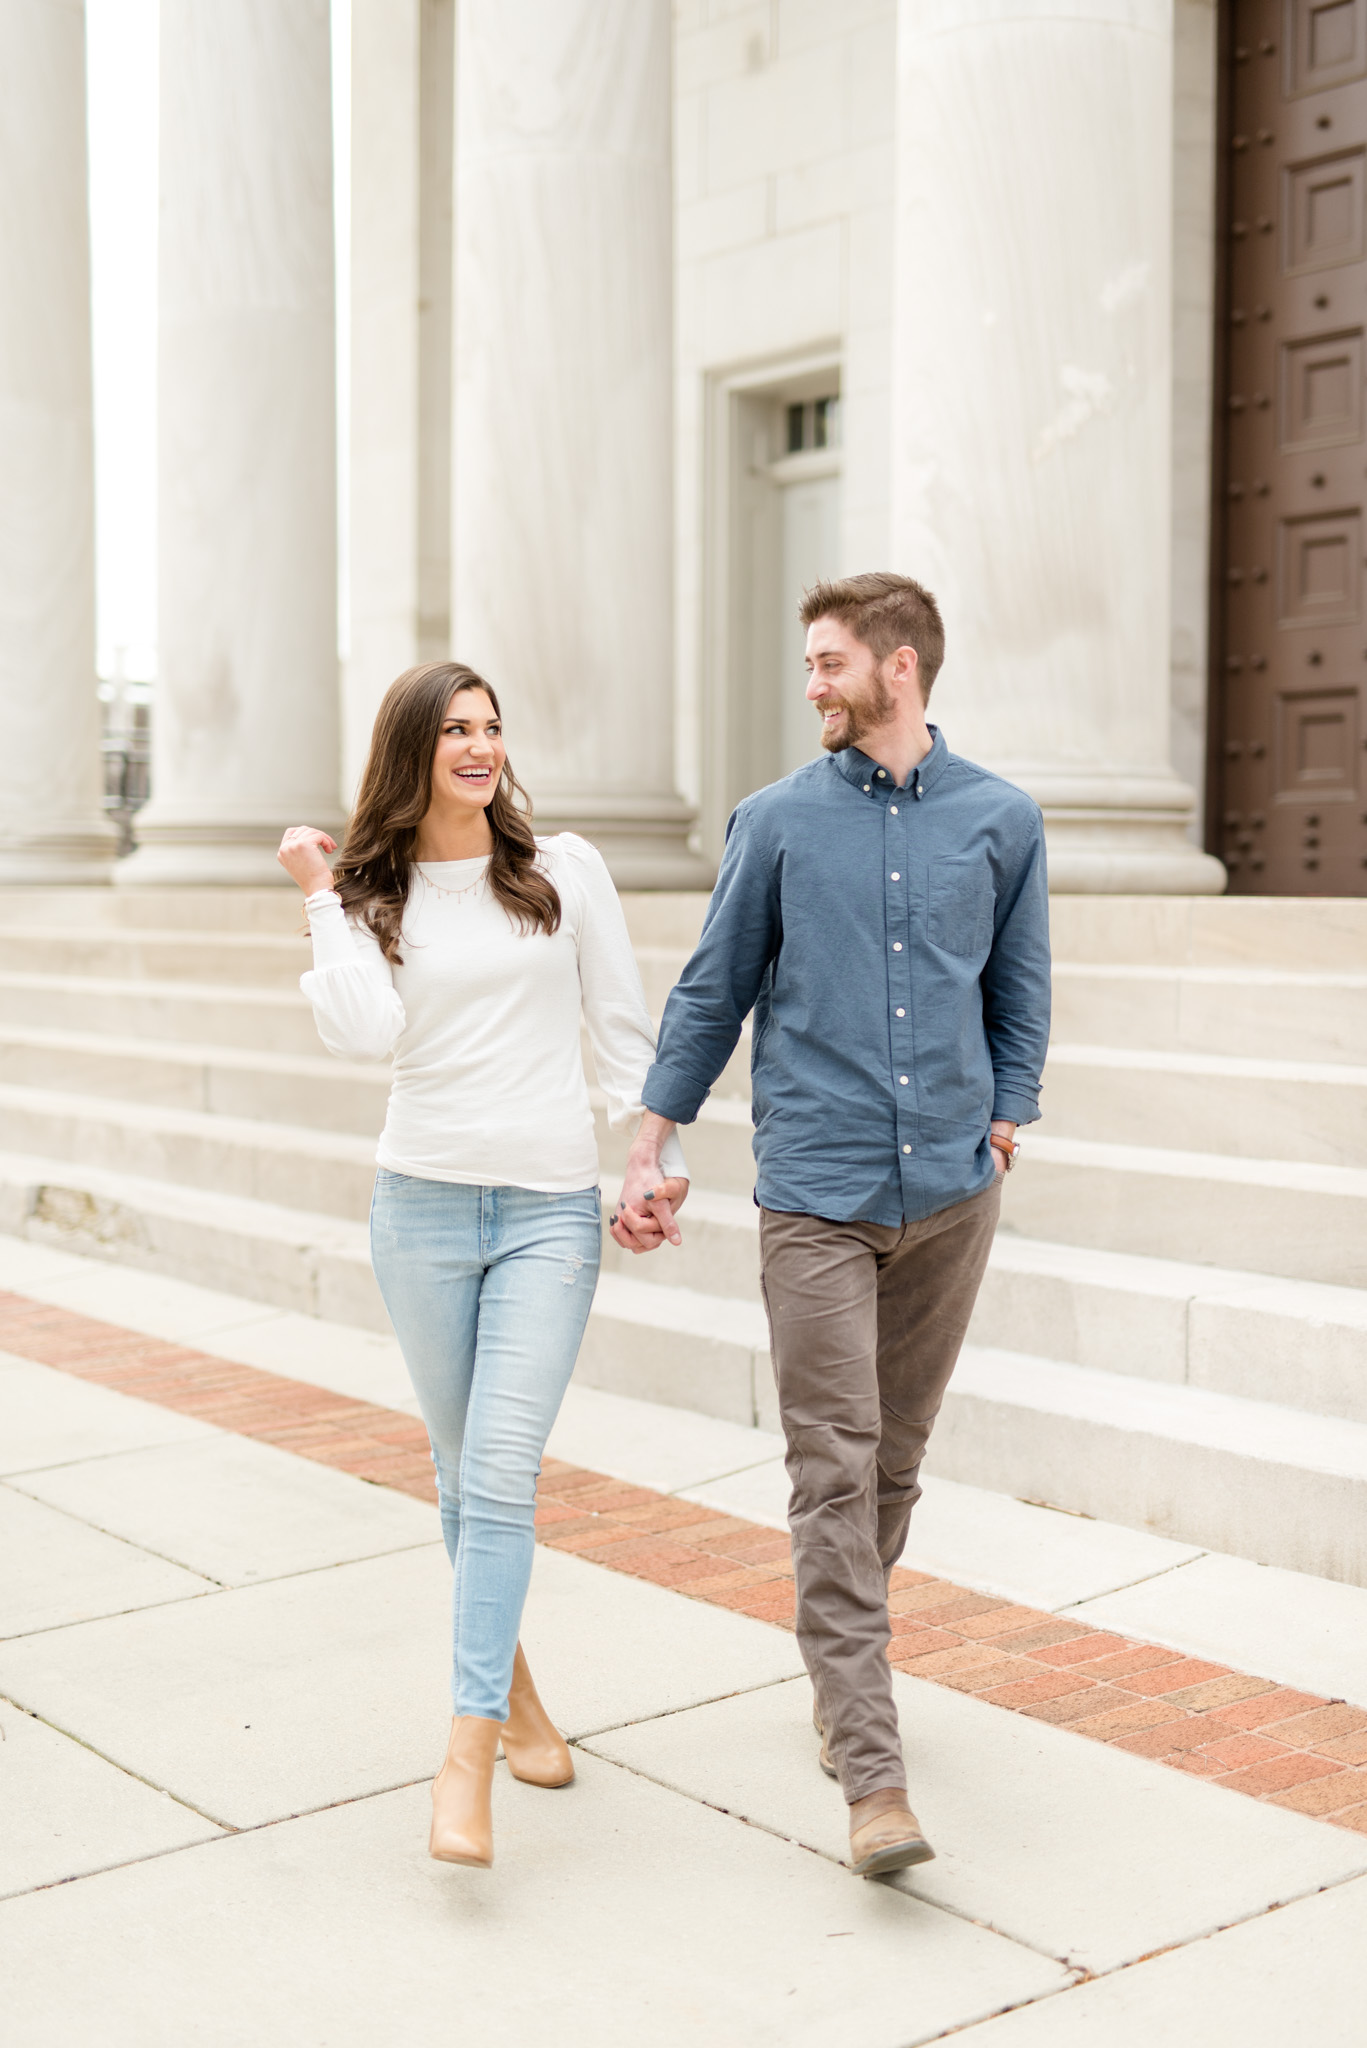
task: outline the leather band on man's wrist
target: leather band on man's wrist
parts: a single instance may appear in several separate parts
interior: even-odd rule
[[[1009,1139],[1003,1134],[992,1132],[989,1137],[989,1145],[1002,1155],[1004,1171],[1008,1172],[1012,1170],[1020,1148],[1018,1141],[1013,1138]]]

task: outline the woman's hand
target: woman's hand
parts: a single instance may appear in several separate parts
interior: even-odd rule
[[[332,872],[324,855],[336,852],[336,841],[326,833],[308,826],[297,826],[286,829],[276,856],[279,863],[307,896],[333,887]]]

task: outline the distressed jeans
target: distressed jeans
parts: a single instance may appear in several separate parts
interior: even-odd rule
[[[601,1241],[601,1204],[597,1189],[559,1194],[422,1179],[380,1170],[370,1213],[372,1263],[431,1441],[445,1545],[453,1567],[452,1707],[456,1714],[506,1720],[508,1688],[533,1559],[535,1494],[542,1453],[571,1376],[596,1287]]]
[[[1000,1180],[977,1195],[925,1219],[891,1226],[761,1210],[761,1278],[787,1453],[798,1643],[812,1679],[827,1748],[848,1801],[906,1784],[887,1648],[890,1641],[887,1580],[905,1545],[925,1448],[959,1354],[988,1257],[1000,1207]]]

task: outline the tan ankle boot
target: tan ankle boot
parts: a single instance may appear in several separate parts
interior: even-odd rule
[[[934,1853],[902,1791],[889,1788],[871,1794],[850,1804],[851,1862],[855,1874],[871,1878],[934,1859]]]
[[[512,1775],[522,1781],[551,1789],[572,1783],[575,1773],[570,1749],[552,1723],[539,1698],[520,1642],[516,1651],[509,1700],[508,1718],[502,1729],[502,1748]]]
[[[433,1816],[428,1853],[438,1860],[469,1866],[488,1868],[493,1864],[491,1789],[502,1723],[482,1717],[465,1716],[453,1718],[445,1760],[432,1785]]]

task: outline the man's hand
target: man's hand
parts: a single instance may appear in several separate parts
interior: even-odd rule
[[[993,1120],[991,1127],[991,1135],[1002,1136],[1009,1141],[1014,1141],[1017,1124],[1004,1120]],[[1004,1178],[1006,1170],[1006,1160],[1000,1148],[994,1146],[992,1150],[995,1169],[998,1181]]]
[[[676,1246],[683,1241],[674,1215],[687,1197],[689,1181],[679,1176],[665,1176],[660,1167],[660,1149],[675,1126],[668,1120],[646,1111],[628,1157],[621,1195],[609,1218],[610,1232],[616,1243],[636,1254],[655,1249],[666,1239]]]

